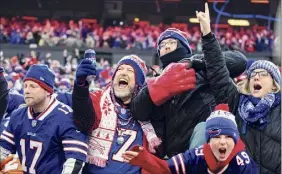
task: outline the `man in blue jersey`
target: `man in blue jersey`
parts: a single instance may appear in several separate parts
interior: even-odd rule
[[[14,111],[20,107],[26,106],[24,98],[24,96],[16,92],[13,92],[16,90],[13,90],[9,92],[8,108],[7,106],[6,112],[3,117],[2,121],[0,121],[0,134],[1,134],[3,130],[7,127],[10,120],[10,117],[13,111]],[[72,103],[72,98],[71,93],[65,92],[66,93],[61,93],[57,92],[52,95],[54,97],[59,101],[71,107]]]
[[[15,93],[13,89],[12,91],[9,91],[9,97],[8,106],[6,111],[3,117],[2,121],[0,121],[0,135],[2,132],[7,126],[9,122],[11,113],[15,110],[19,108],[19,106],[25,103],[24,98],[24,96],[18,93]]]
[[[96,75],[95,63],[91,60],[85,59],[79,64],[76,74],[76,80],[72,97],[73,97],[73,105],[75,122],[80,130],[89,133],[89,142],[88,161],[83,171],[88,174],[120,174],[124,173],[133,174],[137,174],[143,172],[140,167],[134,166],[123,162],[122,153],[137,144],[142,145],[150,150],[150,152],[155,152],[155,148],[160,145],[160,141],[156,135],[151,123],[147,122],[139,122],[133,119],[130,112],[129,107],[131,100],[145,82],[146,73],[147,69],[144,61],[135,55],[124,56],[118,63],[117,67],[113,75],[111,83],[107,86],[105,90],[94,91],[89,93],[89,82],[86,77]]]
[[[140,146],[136,146],[123,154],[124,161],[141,167],[151,173],[163,174],[167,174],[171,173],[176,174],[216,174],[258,174],[257,164],[252,160],[246,152],[244,143],[240,140],[236,122],[235,120],[235,116],[230,113],[227,105],[220,104],[216,107],[216,111],[214,111],[206,121],[206,126],[205,137],[207,143],[201,146],[176,155],[166,161],[158,158],[149,153]]]
[[[68,106],[60,102],[53,97],[54,75],[46,65],[32,65],[24,78],[24,98],[27,106],[21,108],[15,111],[11,114],[10,121],[7,127],[2,133],[0,137],[0,162],[9,156],[8,155],[17,153],[19,157],[24,173],[80,173],[85,162],[88,148],[87,141],[87,136],[76,129],[72,119],[72,109]]]

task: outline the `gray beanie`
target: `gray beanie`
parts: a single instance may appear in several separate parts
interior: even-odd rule
[[[281,75],[280,71],[277,66],[273,63],[269,61],[265,60],[257,60],[259,61],[255,61],[249,68],[247,72],[249,78],[251,74],[255,69],[264,69],[271,75],[275,82],[279,84],[280,86],[281,82]]]

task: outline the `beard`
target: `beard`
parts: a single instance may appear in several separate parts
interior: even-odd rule
[[[118,85],[114,85],[114,93],[116,97],[122,100],[125,99],[131,98],[133,94],[134,90],[134,87],[127,86],[126,88],[122,89],[120,89]]]

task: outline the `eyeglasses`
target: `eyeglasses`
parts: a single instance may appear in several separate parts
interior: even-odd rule
[[[259,71],[257,72],[253,71],[250,76],[252,78],[254,78],[258,73],[259,77],[265,77],[269,75],[270,74],[266,71]]]
[[[177,41],[173,40],[170,40],[166,42],[161,42],[160,46],[158,47],[163,48],[167,45],[171,46],[177,44]]]

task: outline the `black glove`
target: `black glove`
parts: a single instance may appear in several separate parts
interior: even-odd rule
[[[188,66],[187,69],[194,68],[196,72],[199,71],[203,70],[204,72],[206,69],[205,61],[200,59],[195,59],[192,57],[193,58],[189,57],[191,58],[185,58],[180,61],[181,62],[188,62]]]

